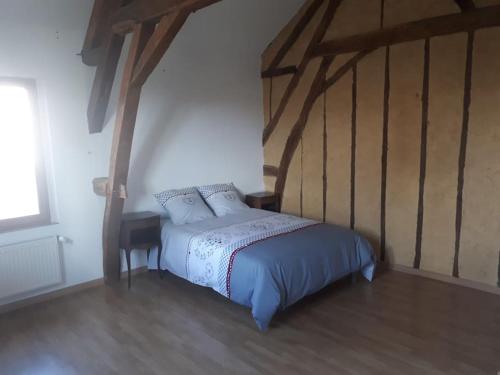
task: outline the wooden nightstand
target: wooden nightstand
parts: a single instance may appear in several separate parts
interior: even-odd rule
[[[260,209],[277,212],[280,212],[280,202],[279,195],[275,193],[267,192],[262,192],[258,193],[248,194],[246,197],[246,204],[253,208]]]
[[[130,290],[131,284],[131,273],[130,254],[132,250],[147,250],[148,260],[151,247],[158,247],[158,254],[157,261],[158,271],[161,279],[160,261],[162,249],[161,238],[161,233],[160,216],[152,212],[139,212],[137,213],[129,213],[123,214],[121,223],[120,236],[120,248],[125,250],[128,272],[128,287]]]

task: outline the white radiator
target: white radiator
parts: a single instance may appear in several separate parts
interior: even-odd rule
[[[17,295],[23,293],[29,292],[62,283],[62,265],[57,236],[43,239],[0,247],[0,299]]]

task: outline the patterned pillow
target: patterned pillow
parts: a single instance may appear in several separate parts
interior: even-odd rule
[[[173,223],[177,225],[187,224],[201,221],[215,216],[207,206],[195,188],[185,188],[187,189],[165,191],[154,195],[154,196],[162,207],[167,211]]]
[[[242,202],[239,192],[236,189],[233,183],[228,184],[219,184],[197,187],[198,190],[206,202],[218,217],[237,212],[238,210],[250,208],[246,204]]]

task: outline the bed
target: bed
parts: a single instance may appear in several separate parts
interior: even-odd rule
[[[266,331],[275,313],[292,305],[301,299],[350,274],[359,272],[370,282],[373,278],[376,262],[374,253],[368,241],[355,232],[336,226],[294,216],[254,209],[243,209],[235,213],[221,217],[215,217],[191,224],[177,225],[167,221],[163,224],[162,233],[163,250],[159,267],[195,284],[211,288],[232,301],[251,308],[253,317],[260,330]],[[152,260],[149,268],[153,270],[156,266]]]

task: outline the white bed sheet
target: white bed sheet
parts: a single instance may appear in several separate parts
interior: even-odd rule
[[[195,223],[180,225],[175,225],[169,220],[162,221],[162,253],[160,263],[161,270],[167,270],[180,277],[187,279],[186,261],[189,241],[196,235],[207,231],[225,227],[235,224],[243,223],[248,221],[275,215],[275,213],[257,209],[242,209],[236,213],[220,217],[214,217]],[[149,259],[148,266],[150,270],[157,270],[157,249],[152,249]]]

